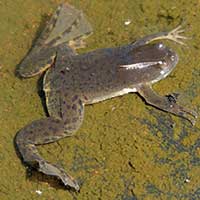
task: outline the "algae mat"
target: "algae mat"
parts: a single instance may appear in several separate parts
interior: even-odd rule
[[[65,189],[56,179],[47,177],[36,172],[28,173],[17,156],[13,143],[13,139],[17,131],[29,122],[46,116],[42,105],[43,97],[40,98],[41,90],[38,81],[38,77],[32,79],[22,80],[15,76],[15,68],[31,46],[34,39],[44,27],[51,15],[61,1],[51,0],[0,0],[0,124],[0,196],[2,200],[42,199],[55,200],[59,199],[78,200],[160,200],[195,200],[200,199],[200,124],[198,119],[194,128],[185,120],[163,112],[144,104],[140,97],[135,94],[131,94],[86,107],[85,117],[83,125],[74,137],[64,139],[58,142],[40,147],[41,154],[47,159],[61,165],[82,184],[80,194]],[[200,1],[189,0],[171,1],[126,0],[122,1],[116,0],[83,0],[79,1],[71,0],[69,3],[84,11],[95,30],[94,34],[87,39],[87,47],[79,52],[85,52],[98,48],[122,45],[148,34],[164,30],[170,30],[182,22],[186,31],[185,35],[192,38],[187,43],[189,47],[181,47],[172,43],[168,43],[180,55],[180,61],[170,76],[153,86],[160,94],[179,93],[179,99],[180,103],[190,108],[200,109],[200,25]]]

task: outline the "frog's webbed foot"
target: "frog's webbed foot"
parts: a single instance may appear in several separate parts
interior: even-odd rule
[[[169,96],[165,96],[163,97],[156,94],[152,89],[150,85],[144,84],[145,85],[141,85],[138,89],[138,93],[144,98],[147,103],[151,105],[167,112],[173,113],[173,114],[181,117],[186,119],[193,125],[195,124],[197,116],[198,116],[196,112],[188,109],[181,106],[176,103],[176,98],[170,95]]]
[[[57,10],[51,19],[45,30],[43,32],[41,37],[40,44],[44,45],[43,44],[52,46],[56,46],[63,43],[68,43],[71,41],[83,39],[92,33],[92,28],[90,24],[87,20],[82,12],[78,10],[66,3],[64,3],[59,6]]]
[[[82,40],[86,37],[92,33],[92,28],[90,24],[87,20],[82,12],[78,10],[66,3],[61,4],[51,18],[49,22],[44,30],[38,38],[35,43],[31,50],[30,50],[26,56],[19,65],[17,71],[22,77],[32,77],[41,73],[50,67],[51,67],[55,60],[57,54],[61,54],[66,57],[68,56],[75,55],[75,48],[82,48],[83,44]]]
[[[61,179],[65,186],[68,186],[75,189],[77,191],[81,190],[80,189],[79,185],[78,184],[74,178],[69,175],[59,166],[54,165],[42,160],[40,161],[39,162],[39,167],[38,171],[39,171],[47,175],[55,176]]]
[[[179,26],[177,27],[171,31],[167,32],[161,32],[149,35],[145,37],[140,39],[133,43],[133,47],[141,46],[157,40],[162,40],[162,39],[166,40],[170,40],[180,44],[182,45],[186,45],[183,40],[189,39],[191,39],[185,36],[181,35],[180,34],[184,32],[184,28],[183,30],[181,26]]]
[[[77,40],[73,40],[69,42],[69,46],[73,49],[85,48],[86,46],[86,42],[81,39],[75,39]]]

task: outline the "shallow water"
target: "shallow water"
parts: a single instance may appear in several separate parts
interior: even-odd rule
[[[131,94],[86,107],[85,117],[83,125],[74,137],[64,139],[58,142],[40,147],[40,151],[45,158],[61,165],[72,175],[78,179],[82,185],[80,193],[76,193],[66,190],[56,179],[47,177],[37,172],[32,172],[32,176],[26,173],[25,168],[16,154],[13,143],[13,139],[17,131],[31,121],[45,116],[44,110],[40,96],[41,92],[37,84],[39,77],[23,80],[15,76],[15,70],[17,65],[32,45],[33,40],[44,27],[48,19],[61,1],[51,0],[0,0],[0,7],[0,132],[0,196],[2,200],[42,199],[55,200],[59,199],[78,200],[159,200],[196,200],[200,198],[200,124],[198,119],[194,128],[185,120],[146,105],[137,94]],[[188,47],[184,47],[171,43],[167,43],[179,53],[180,61],[175,70],[164,80],[158,83],[154,87],[160,94],[179,93],[179,102],[189,108],[200,109],[200,32],[200,2],[189,0],[170,1],[126,0],[122,1],[116,0],[102,1],[96,0],[70,0],[69,3],[84,11],[94,28],[94,34],[87,39],[87,48],[81,49],[80,53],[98,48],[122,45],[148,34],[165,30],[170,30],[182,23],[185,30],[185,35],[192,38],[187,41]],[[130,25],[125,25],[125,21],[130,21]]]

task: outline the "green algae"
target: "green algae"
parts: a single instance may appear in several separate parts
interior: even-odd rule
[[[17,156],[13,143],[13,139],[17,131],[31,121],[46,116],[39,96],[41,87],[38,87],[38,77],[32,79],[22,80],[15,76],[15,70],[17,65],[32,45],[33,40],[44,27],[47,20],[61,1],[51,0],[14,0],[0,0],[0,90],[0,162],[0,195],[2,200],[25,199],[63,199],[82,200],[86,199],[97,200],[134,200],[175,199],[179,200],[200,199],[200,142],[199,138],[200,126],[198,121],[193,128],[187,121],[147,106],[136,94],[124,96],[86,107],[84,122],[81,128],[74,137],[64,139],[59,142],[39,147],[44,158],[61,165],[72,175],[78,179],[82,185],[80,193],[76,193],[66,190],[57,180],[45,176],[37,172],[32,172],[32,176],[27,177],[26,170]],[[145,35],[163,30],[170,30],[182,22],[186,31],[186,35],[193,38],[187,42],[189,48],[183,48],[175,44],[167,43],[179,53],[180,61],[173,73],[166,79],[155,85],[155,89],[162,95],[174,92],[180,93],[179,101],[188,107],[200,108],[200,77],[200,53],[199,49],[200,39],[200,15],[199,11],[200,1],[159,1],[155,0],[151,1],[127,0],[122,1],[114,0],[80,0],[70,0],[69,3],[84,11],[94,28],[94,34],[87,39],[87,48],[81,49],[80,53],[98,48],[122,45]],[[123,25],[126,20],[132,21],[128,26]],[[41,194],[36,192],[41,190]]]

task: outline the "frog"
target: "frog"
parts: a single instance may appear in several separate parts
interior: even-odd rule
[[[52,143],[64,138],[72,136],[81,126],[83,122],[85,105],[97,103],[109,99],[131,93],[137,93],[150,105],[161,110],[165,111],[186,119],[194,125],[197,117],[196,112],[178,104],[176,99],[173,95],[163,96],[159,95],[153,90],[152,85],[165,78],[170,74],[177,64],[179,59],[177,53],[162,42],[157,42],[157,40],[169,40],[185,46],[186,36],[182,35],[184,31],[181,25],[170,31],[165,31],[151,34],[124,45],[115,47],[98,49],[79,54],[75,50],[85,46],[85,38],[92,34],[93,30],[90,23],[86,18],[83,12],[66,3],[62,3],[57,9],[40,35],[31,49],[19,65],[18,72],[22,78],[28,78],[43,74],[43,87],[48,113],[47,117],[33,121],[17,132],[15,139],[15,144],[23,162],[28,166],[36,169],[45,175],[57,177],[66,187],[79,191],[80,187],[78,181],[66,172],[63,168],[44,159],[38,151],[37,146]]]

